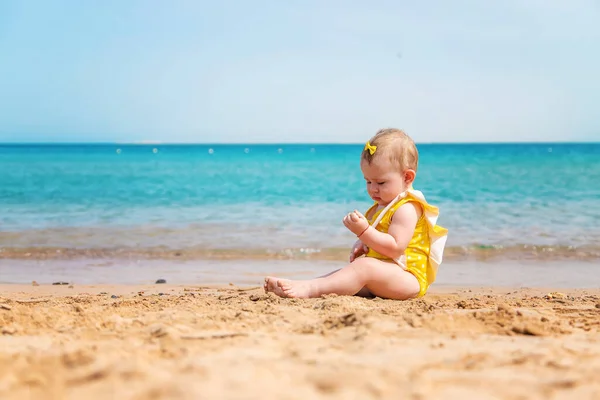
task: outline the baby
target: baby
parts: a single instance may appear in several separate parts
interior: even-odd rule
[[[423,296],[434,281],[441,262],[448,230],[436,224],[439,213],[438,208],[427,203],[422,193],[413,189],[412,184],[415,179],[418,163],[418,152],[412,139],[399,129],[383,129],[367,142],[361,154],[360,166],[366,182],[367,192],[374,202],[364,215],[355,210],[343,217],[343,223],[358,238],[351,251],[349,264],[345,267],[318,278],[310,280],[291,280],[272,277],[265,277],[264,290],[282,297],[301,298],[314,298],[325,294],[356,295],[368,297],[377,296],[382,298],[403,300]]]

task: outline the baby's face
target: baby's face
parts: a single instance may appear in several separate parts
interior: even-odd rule
[[[400,172],[387,160],[375,160],[370,164],[363,160],[361,163],[361,169],[366,181],[367,191],[370,197],[381,206],[386,206],[401,193],[407,189],[407,185],[404,178],[404,174]]]

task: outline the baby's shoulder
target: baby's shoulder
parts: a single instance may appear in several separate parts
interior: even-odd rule
[[[393,221],[393,217],[397,214],[409,217],[416,214],[418,220],[423,214],[423,207],[417,199],[406,197],[397,204],[391,211],[390,219]]]

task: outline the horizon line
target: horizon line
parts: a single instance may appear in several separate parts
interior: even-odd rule
[[[198,146],[207,145],[217,145],[221,146],[226,145],[238,146],[245,145],[249,146],[254,145],[311,145],[315,146],[332,145],[363,145],[365,142],[165,142],[155,141],[151,142],[147,141],[117,142],[85,141],[81,142],[63,141],[54,141],[50,142],[38,141],[30,141],[20,142],[14,141],[4,142],[0,141],[0,146],[21,145],[45,145],[49,146],[56,145],[120,145],[153,146],[194,145]],[[510,145],[519,144],[528,145],[537,144],[541,145],[554,144],[600,144],[600,141],[507,141],[503,142],[489,141],[477,141],[450,142],[438,141],[424,142],[415,141],[415,145]]]

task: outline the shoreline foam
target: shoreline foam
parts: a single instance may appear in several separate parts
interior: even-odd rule
[[[1,246],[0,251],[0,259],[64,260],[75,259],[120,259],[195,260],[311,260],[347,260],[349,247],[313,248],[309,247],[292,248],[207,248],[203,246],[175,248],[164,246],[142,247],[83,247],[33,246]],[[575,260],[580,261],[600,261],[600,246],[594,245],[577,246],[557,245],[540,245],[522,244],[509,246],[491,245],[447,246],[444,252],[444,259],[451,261],[504,261],[508,260],[557,261]]]

